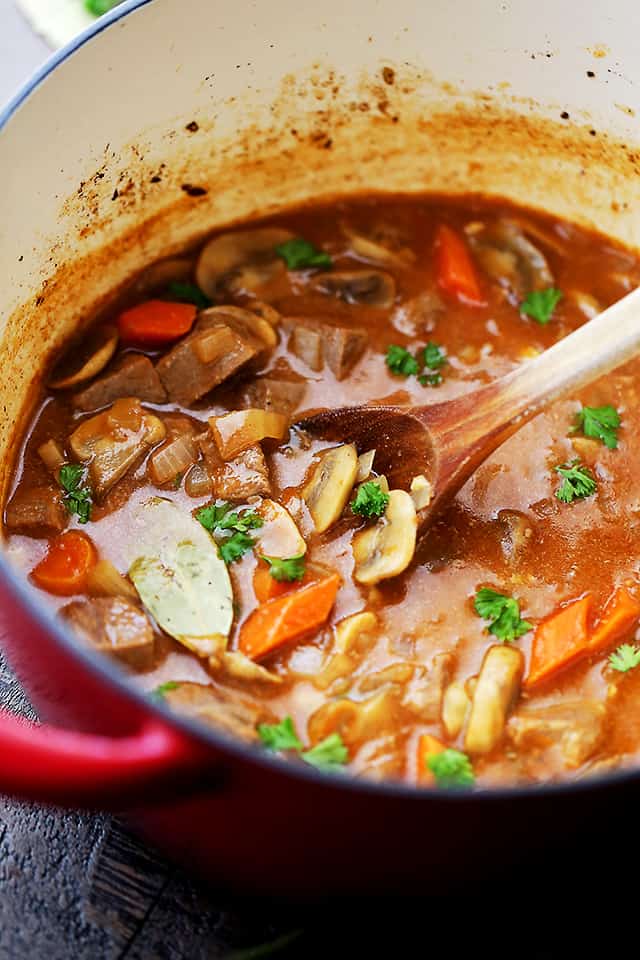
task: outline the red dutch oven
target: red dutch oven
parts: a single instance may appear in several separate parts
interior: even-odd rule
[[[487,88],[487,66],[524,96],[534,85],[550,101],[583,55],[589,36],[589,17],[568,29],[561,4],[540,23],[533,10],[474,0],[422,5],[406,0],[379,5],[326,0],[317,11],[288,0],[255,6],[248,1],[146,0],[126,3],[51,61],[0,118],[0,175],[3,181],[0,246],[3,385],[0,460],[9,466],[15,446],[13,430],[45,359],[91,308],[146,261],[171,252],[202,232],[258,211],[267,212],[308,196],[330,196],[348,189],[486,189],[549,207],[580,221],[602,215],[604,228],[628,241],[630,217],[623,203],[616,212],[574,174],[575,155],[555,153],[552,135],[537,154],[525,134],[529,120],[502,127],[490,111],[461,126],[458,102],[455,128],[437,118],[453,107],[450,81],[462,75],[476,88]],[[111,664],[79,646],[7,556],[0,557],[2,647],[43,721],[42,726],[0,714],[0,792],[71,807],[116,811],[149,841],[202,876],[247,890],[294,893],[400,890],[449,892],[463,887],[470,867],[481,868],[486,881],[545,864],[547,849],[586,870],[595,848],[607,846],[611,813],[637,801],[640,778],[633,772],[576,784],[449,795],[392,783],[373,783],[293,765],[179,716],[141,693]],[[639,17],[631,1],[617,0],[598,33],[637,74],[627,21]],[[565,55],[553,76],[543,75],[530,57],[515,57],[526,34],[532,49],[544,49],[548,35],[562,37]],[[613,128],[628,121],[569,85],[565,94]],[[590,162],[619,191],[633,193],[612,153],[606,161],[593,152]],[[423,70],[431,62],[449,83],[436,89]],[[571,190],[557,186],[559,164],[564,162]],[[403,90],[392,84],[393,71],[404,78]],[[468,167],[471,148],[479,169]]]

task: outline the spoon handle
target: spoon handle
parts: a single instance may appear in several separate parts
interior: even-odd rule
[[[580,388],[602,376],[640,352],[640,287],[537,357],[484,388],[448,402],[421,409],[418,416],[429,428],[440,453],[441,470],[438,483],[444,489],[453,484],[458,484],[513,433],[552,402]]]

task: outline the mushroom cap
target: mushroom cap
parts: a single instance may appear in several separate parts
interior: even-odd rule
[[[233,231],[216,236],[205,245],[200,254],[196,268],[196,281],[201,290],[212,299],[216,299],[226,285],[255,292],[280,273],[286,273],[285,262],[276,254],[276,247],[294,237],[290,231],[279,228],[266,227],[252,230]]]
[[[53,389],[67,389],[78,385],[94,377],[104,369],[113,356],[118,344],[118,333],[116,327],[109,325],[105,325],[90,331],[85,339],[71,346],[60,363],[56,365],[48,386]]]

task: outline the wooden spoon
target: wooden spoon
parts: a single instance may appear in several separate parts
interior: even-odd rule
[[[554,401],[583,387],[631,358],[640,351],[640,287],[557,343],[539,356],[523,364],[506,376],[485,387],[444,403],[412,407],[374,405],[333,409],[309,418],[301,423],[304,429],[328,439],[355,443],[359,452],[376,448],[376,470],[386,475],[392,487],[408,489],[413,478],[422,474],[430,481],[433,491],[431,503],[418,515],[421,531],[461,487],[480,464],[514,433]]]

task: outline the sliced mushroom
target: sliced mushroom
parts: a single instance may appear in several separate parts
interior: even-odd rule
[[[353,538],[353,551],[355,562],[354,577],[360,584],[373,585],[402,573],[410,564],[415,551],[417,530],[417,518],[415,506],[411,497],[407,492],[400,490],[392,490],[389,494],[389,502],[385,513],[374,526],[362,530]]]
[[[336,700],[323,705],[310,717],[307,728],[310,740],[314,745],[333,733],[339,733],[347,746],[356,745],[378,736],[383,732],[396,730],[400,725],[401,710],[395,691],[387,690],[363,701],[355,702],[349,699]]]
[[[468,714],[471,703],[464,684],[458,681],[454,681],[445,689],[442,700],[441,721],[448,738],[455,739],[461,732]]]
[[[342,230],[349,240],[351,248],[358,257],[371,262],[397,268],[410,267],[416,260],[415,252],[402,243],[396,231],[389,227],[381,226],[367,234],[356,230],[347,224],[342,224]]]
[[[374,642],[373,632],[377,625],[377,617],[371,611],[365,611],[349,616],[338,623],[335,628],[335,638],[331,656],[320,672],[314,677],[313,682],[317,689],[324,690],[331,687],[332,692],[336,692],[335,681],[351,675],[355,670],[359,656],[366,652]],[[350,684],[341,685],[341,689],[344,693]]]
[[[273,321],[263,314],[265,305],[260,305],[260,311],[226,305],[209,308],[201,313],[201,319],[206,318],[210,320],[220,321],[233,329],[250,342],[255,337],[257,347],[264,346],[271,348],[277,345],[278,339],[276,328],[278,320]],[[279,314],[274,310],[270,312],[279,319]]]
[[[520,303],[531,291],[543,289],[553,286],[554,278],[546,258],[542,251],[529,240],[519,225],[507,219],[501,219],[483,230],[469,234],[469,242],[486,273],[505,289],[510,300],[515,303]]]
[[[264,499],[255,510],[263,519],[264,525],[256,531],[260,553],[265,556],[285,559],[302,556],[306,553],[307,545],[294,520],[286,508],[275,501],[270,499]]]
[[[282,684],[283,678],[254,662],[239,651],[234,652],[224,652],[219,658],[214,656],[209,661],[210,667],[214,670],[221,668],[227,675],[236,679],[274,684]]]
[[[327,296],[332,296],[350,305],[360,305],[381,308],[388,308],[393,305],[396,293],[396,286],[394,278],[389,274],[381,271],[373,270],[359,270],[357,271],[341,271],[322,273],[312,278],[309,283],[310,289]]]
[[[370,640],[372,631],[376,628],[378,621],[376,615],[370,611],[364,611],[345,618],[335,626],[335,641],[334,648],[337,652],[347,654],[363,648],[361,642],[364,637]]]
[[[515,646],[503,644],[491,646],[485,654],[473,695],[470,715],[464,742],[465,750],[471,754],[487,754],[498,744],[504,733],[508,713],[518,694],[524,669],[524,658],[522,652]]]
[[[118,344],[118,334],[116,328],[109,325],[105,325],[93,330],[80,342],[72,346],[66,353],[63,359],[55,368],[49,386],[53,389],[68,389],[86,381],[100,373],[106,366],[114,354]]]
[[[354,444],[347,444],[329,450],[322,455],[303,491],[303,499],[309,510],[317,532],[322,533],[338,520],[346,504],[354,485],[358,469],[358,456]]]
[[[358,471],[355,482],[360,483],[367,481],[371,474],[376,453],[375,448],[362,454],[358,458]]]
[[[410,493],[417,511],[424,509],[429,506],[433,496],[433,486],[424,475],[419,475],[413,478],[410,487]]]
[[[196,269],[196,279],[199,286],[214,301],[226,290],[233,292],[245,291],[253,293],[264,292],[264,288],[280,275],[286,275],[286,263],[276,254],[276,247],[294,237],[291,232],[280,228],[262,228],[253,230],[235,231],[217,236],[206,244],[200,254]]]
[[[415,671],[415,665],[408,663],[397,662],[364,677],[359,684],[360,691],[364,693],[377,690],[388,685],[403,686],[410,681]]]

